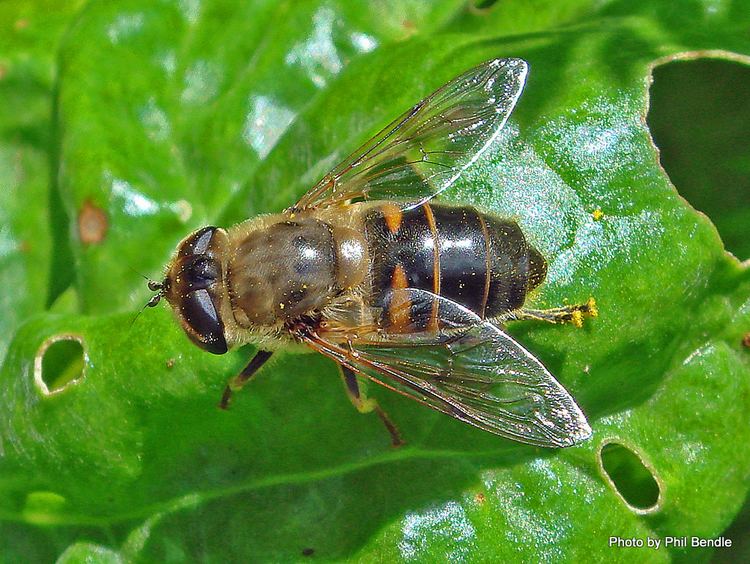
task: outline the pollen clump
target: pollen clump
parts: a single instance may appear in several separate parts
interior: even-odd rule
[[[586,304],[588,311],[589,316],[592,317],[598,317],[599,313],[598,307],[594,298],[590,297],[587,302]]]
[[[583,327],[583,324],[585,317],[598,317],[598,308],[594,298],[590,297],[585,304],[576,307],[570,313],[570,321],[575,327],[579,328]]]
[[[575,327],[579,328],[583,327],[583,314],[580,310],[576,310],[571,313],[571,322]]]
[[[592,212],[592,216],[595,221],[597,221],[601,220],[604,216],[604,214],[601,209],[597,208]]]

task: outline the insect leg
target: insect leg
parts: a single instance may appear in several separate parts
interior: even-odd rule
[[[405,444],[398,429],[374,398],[367,398],[360,388],[356,373],[349,368],[339,365],[340,372],[348,397],[356,409],[361,413],[367,413],[375,411],[386,427],[391,436],[392,444],[395,447],[401,446]]]
[[[271,351],[259,350],[244,369],[237,375],[229,380],[218,406],[222,409],[228,409],[231,398],[233,392],[239,390],[250,380],[272,355]]]
[[[521,309],[510,313],[502,320],[539,320],[554,323],[571,323],[577,327],[582,327],[584,318],[598,316],[598,309],[595,301],[592,296],[585,304],[578,304],[543,310],[529,309]]]

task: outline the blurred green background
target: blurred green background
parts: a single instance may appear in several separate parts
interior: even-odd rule
[[[750,347],[741,343],[750,330],[749,244],[750,2],[734,0],[474,1],[294,2],[197,0],[36,2],[0,1],[0,390],[0,561],[492,561],[505,560],[738,561],[750,559],[748,492],[750,473]],[[602,314],[582,330],[522,323],[509,328],[570,390],[593,423],[593,439],[565,451],[542,450],[503,441],[382,390],[371,390],[399,425],[408,445],[395,451],[377,418],[356,414],[345,397],[332,364],[321,358],[289,354],[277,360],[222,413],[215,407],[225,382],[247,362],[252,346],[217,358],[191,345],[164,307],[132,319],[150,295],[139,272],[157,279],[178,240],[205,224],[227,225],[290,205],[331,166],[402,111],[457,74],[492,57],[526,58],[532,69],[523,97],[500,139],[445,199],[466,202],[517,220],[550,263],[548,281],[533,300],[542,307],[596,297]],[[733,539],[731,549],[665,547],[666,538],[722,536]],[[610,538],[660,540],[660,547],[616,548]]]

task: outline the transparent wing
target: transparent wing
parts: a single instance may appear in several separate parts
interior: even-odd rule
[[[449,187],[483,152],[504,126],[522,91],[528,71],[528,64],[519,58],[491,60],[471,69],[445,85],[403,114],[332,170],[296,204],[295,209],[326,206],[355,199],[398,199],[412,201],[417,206]]]
[[[344,347],[326,339],[323,333],[309,336],[308,344],[320,352],[377,382],[464,422],[510,439],[543,447],[567,447],[584,440],[591,435],[591,430],[583,413],[570,395],[536,358],[500,328],[454,302],[427,292],[409,289],[413,326],[427,327],[428,317],[434,315],[434,303],[438,304],[441,329],[437,332],[422,332],[382,336],[383,342],[357,343]]]

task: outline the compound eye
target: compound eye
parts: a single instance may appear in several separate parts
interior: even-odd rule
[[[218,280],[220,273],[219,267],[215,260],[204,256],[197,256],[183,266],[183,274],[190,290],[198,290],[205,289]]]
[[[219,228],[212,226],[208,226],[199,230],[194,233],[184,241],[179,250],[179,255],[182,256],[201,255],[207,253]]]
[[[188,336],[201,348],[215,354],[221,354],[226,353],[228,349],[224,334],[224,327],[219,317],[210,293],[207,289],[199,289],[187,294],[181,302],[181,313],[185,323],[191,328],[187,332]]]

